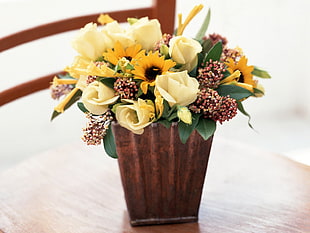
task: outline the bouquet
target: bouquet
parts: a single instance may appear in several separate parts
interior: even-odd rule
[[[118,22],[107,15],[100,15],[98,21],[101,25],[90,23],[84,26],[72,43],[73,47],[78,53],[71,66],[65,68],[66,74],[55,77],[51,86],[53,99],[58,99],[65,96],[55,108],[52,116],[52,120],[76,102],[81,111],[85,113],[88,120],[82,139],[89,145],[98,145],[103,141],[104,147],[108,155],[112,157],[117,157],[114,139],[110,123],[114,121],[136,134],[143,134],[144,128],[156,122],[168,127],[172,124],[177,124],[181,141],[185,143],[191,134],[195,130],[206,140],[215,133],[217,123],[221,124],[235,117],[238,111],[249,116],[243,107],[242,102],[251,97],[260,97],[264,95],[264,89],[253,76],[261,78],[271,78],[267,72],[255,66],[248,65],[248,59],[240,48],[230,48],[225,37],[215,33],[206,35],[210,19],[210,9],[195,38],[184,36],[183,33],[193,17],[203,8],[202,4],[194,7],[183,23],[180,13],[178,26],[173,35],[162,33],[160,23],[157,19],[139,18],[129,18],[127,27],[122,27]]]

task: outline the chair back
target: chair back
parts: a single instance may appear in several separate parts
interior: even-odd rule
[[[25,43],[31,42],[38,39],[81,28],[86,24],[90,22],[96,22],[100,13],[95,13],[93,14],[69,18],[41,25],[14,33],[10,35],[0,38],[0,52],[4,51]],[[173,33],[174,28],[176,0],[153,0],[151,6],[142,8],[125,10],[106,12],[102,13],[108,14],[119,22],[126,22],[128,17],[136,17],[138,18],[146,16],[150,18],[157,18],[161,23],[162,31],[166,33]],[[49,88],[51,81],[56,74],[64,73],[61,70],[44,76],[27,81],[0,92],[0,106],[1,106],[19,98],[41,90]]]

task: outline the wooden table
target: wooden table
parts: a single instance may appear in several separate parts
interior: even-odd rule
[[[52,150],[34,157],[12,169],[0,174],[0,232],[7,233],[132,233],[168,233],[172,232],[185,233],[202,233],[263,232],[277,232],[281,233],[310,232],[310,167],[299,164],[281,156],[267,153],[245,145],[221,139],[215,137],[208,168],[198,223],[139,227],[130,227],[128,218],[116,160],[111,159],[105,155],[101,147],[87,147],[80,142]]]

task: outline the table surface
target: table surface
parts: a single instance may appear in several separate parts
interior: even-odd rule
[[[13,168],[4,172],[0,176],[0,232],[5,233],[134,233],[167,233],[171,232],[186,233],[214,233],[253,232],[257,233],[276,232],[286,233],[303,232],[310,232],[310,167],[297,163],[279,155],[272,154],[243,144],[215,137],[213,144],[199,215],[199,222],[182,224],[136,227],[130,226],[119,175],[117,161],[106,156],[102,147],[92,147],[86,146],[79,142],[54,149],[33,157]]]

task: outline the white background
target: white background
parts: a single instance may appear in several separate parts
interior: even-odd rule
[[[205,8],[193,21],[185,31],[185,35],[194,37],[209,7],[211,8],[212,15],[208,33],[217,32],[227,37],[230,47],[240,46],[249,59],[249,65],[256,65],[269,71],[274,79],[261,81],[266,90],[266,96],[259,99],[252,98],[245,103],[246,110],[252,115],[252,122],[258,133],[247,127],[247,119],[240,114],[233,120],[218,126],[217,135],[250,144],[265,149],[306,161],[310,156],[310,94],[308,90],[310,85],[309,69],[309,24],[310,0],[262,0],[258,1],[240,0],[219,0],[199,1],[177,0],[177,12],[182,12],[185,16],[194,4],[204,3]],[[78,140],[81,135],[81,129],[86,124],[83,114],[74,106],[65,114],[51,123],[49,118],[55,104],[49,97],[48,91],[44,91],[0,107],[0,168],[5,169],[36,153],[63,144]],[[90,0],[86,1],[60,0],[47,1],[43,0],[0,0],[0,37],[40,24],[78,15],[127,8],[132,8],[149,5],[151,1],[139,0],[122,1],[118,0]],[[0,91],[17,83],[52,72],[60,70],[71,63],[76,53],[70,46],[70,41],[77,32],[70,32],[48,39],[44,39],[0,53]]]

